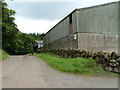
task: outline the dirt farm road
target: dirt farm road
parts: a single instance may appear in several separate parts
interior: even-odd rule
[[[7,59],[2,62],[2,88],[118,88],[118,77],[103,77],[87,76],[83,76],[67,73],[57,71],[52,68],[42,60],[36,57],[36,56],[23,55],[19,55],[17,56],[11,56]]]

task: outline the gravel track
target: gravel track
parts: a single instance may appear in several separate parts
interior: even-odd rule
[[[83,76],[75,74],[61,72],[57,71],[52,68],[42,60],[35,56],[25,55],[17,55],[15,56],[11,56],[7,59],[2,62],[2,87],[5,88],[118,88],[118,77],[106,77],[100,76],[102,77],[90,76]]]

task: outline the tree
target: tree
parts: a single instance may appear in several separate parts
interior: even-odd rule
[[[3,1],[0,1],[2,4],[2,44],[3,48],[7,53],[12,54],[25,54],[33,51],[33,45],[36,39],[37,40],[41,40],[43,39],[43,35],[45,34],[34,34],[36,33],[30,34],[22,33],[17,29],[17,25],[14,23],[15,17],[14,19],[15,12],[14,10],[8,9],[7,5],[8,4]]]
[[[44,33],[40,34],[39,33],[35,34],[36,33],[29,33],[31,34],[27,34],[29,35],[33,37],[34,37],[35,40],[43,40],[43,38],[45,34]]]
[[[25,54],[33,51],[33,44],[35,41],[36,40],[32,37],[24,33],[19,33],[17,37],[17,41],[16,39],[17,43],[17,48],[15,53],[18,54]]]
[[[16,48],[15,44],[16,46],[15,42],[15,38],[17,34],[19,31],[17,28],[17,26],[14,22],[15,18],[14,19],[15,11],[13,10],[8,9],[7,5],[8,7],[7,3],[3,2],[5,1],[0,1],[2,2],[2,45],[3,49],[9,53],[9,54],[13,54],[15,51],[15,46]]]

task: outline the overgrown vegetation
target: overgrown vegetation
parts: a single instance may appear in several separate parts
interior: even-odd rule
[[[12,54],[25,54],[33,51],[33,47],[32,47],[36,39],[39,40],[39,39],[43,39],[43,35],[45,34],[34,34],[36,33],[31,34],[33,33],[29,34],[23,33],[18,30],[17,26],[14,21],[15,20],[14,15],[15,15],[15,11],[8,8],[8,7],[7,3],[3,2],[5,1],[4,0],[0,1],[0,6],[2,9],[2,23],[0,23],[0,29],[2,26],[2,47],[5,51],[11,55]]]
[[[52,67],[57,70],[64,72],[68,72],[73,73],[87,75],[109,75],[109,76],[113,75],[117,75],[117,74],[106,72],[105,69],[104,71],[102,67],[98,66],[95,65],[95,60],[91,59],[81,58],[60,58],[56,56],[52,55],[48,53],[41,53],[39,54],[34,54],[37,56],[41,58],[45,61]]]
[[[9,57],[9,54],[8,54],[4,51],[0,49],[0,61],[5,59]]]

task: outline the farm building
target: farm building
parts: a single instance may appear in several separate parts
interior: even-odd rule
[[[43,46],[43,41],[41,40],[35,40],[34,47],[38,46],[36,47],[38,48],[42,48]]]
[[[43,40],[44,48],[55,49],[62,48],[66,48],[81,49],[89,51],[107,51],[109,52],[114,51],[118,52],[118,38],[119,34],[118,29],[120,25],[120,18],[118,14],[119,14],[119,6],[120,2],[118,0],[117,2],[113,2],[105,4],[95,6],[84,8],[76,9],[67,16],[62,20],[46,33]]]

